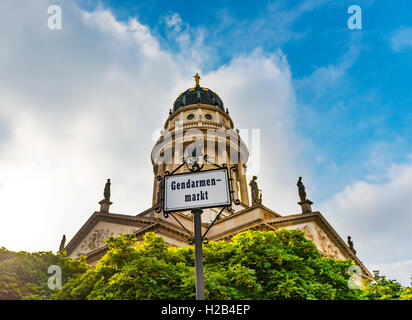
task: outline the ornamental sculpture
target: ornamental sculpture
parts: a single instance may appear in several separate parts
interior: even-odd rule
[[[195,76],[192,77],[195,78],[196,87],[199,87],[199,80],[201,79],[199,75],[198,74],[197,72]]]
[[[104,245],[104,240],[111,235],[114,235],[107,228],[105,229],[101,228],[103,229],[97,229],[92,232],[83,242],[80,249],[79,256],[85,255],[85,256],[90,252]]]
[[[302,210],[302,213],[311,213],[312,211],[311,204],[312,206],[313,202],[306,198],[306,194],[305,187],[302,182],[302,177],[299,177],[297,184],[299,195],[301,201],[297,203],[301,206]]]
[[[261,204],[262,200],[262,194],[260,189],[258,189],[258,186],[256,181],[258,177],[254,176],[253,177],[249,184],[251,189],[252,206],[258,205]]]
[[[351,236],[348,236],[347,239],[348,245],[351,251],[356,255],[356,250],[354,249],[354,245],[351,239]]]
[[[110,179],[107,179],[107,182],[104,189],[104,199],[108,200],[109,202],[110,200],[110,188],[111,184]]]
[[[302,177],[299,177],[297,184],[298,188],[299,196],[301,200],[301,202],[304,202],[306,200],[306,196],[305,187],[302,182]]]
[[[63,236],[59,247],[59,251],[62,251],[64,249],[66,240],[66,236],[64,234]]]

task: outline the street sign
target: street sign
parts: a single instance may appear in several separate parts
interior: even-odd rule
[[[195,209],[200,208],[220,207],[231,206],[232,203],[230,193],[228,173],[227,168],[208,170],[193,173],[187,173],[164,176],[164,212],[169,212]]]

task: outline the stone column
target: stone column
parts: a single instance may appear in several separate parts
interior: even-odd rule
[[[234,193],[233,194],[233,200],[239,199],[238,181],[238,172],[233,172],[233,171],[231,172],[232,178],[232,184]],[[230,171],[230,166],[229,169]]]
[[[157,193],[158,183],[157,178],[158,166],[156,165],[154,165],[154,169],[153,172],[154,176],[153,185],[152,205],[155,205],[157,202]]]
[[[247,205],[247,206],[251,205],[249,203],[248,188],[247,184],[246,177],[244,170],[246,168],[242,163],[238,163],[238,171],[240,188],[240,192],[241,202]]]
[[[165,165],[163,162],[156,167],[158,168],[156,173],[155,174],[154,179],[153,198],[153,205],[157,204],[158,200],[158,196],[159,192],[160,181],[157,180],[157,176],[160,175],[162,178],[164,175],[165,169]]]

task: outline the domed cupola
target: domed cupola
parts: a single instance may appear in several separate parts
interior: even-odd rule
[[[239,135],[239,131],[234,129],[234,124],[220,97],[208,88],[204,88],[199,85],[200,78],[197,73],[194,77],[196,82],[194,87],[183,92],[175,101],[159,138],[152,151],[151,157],[154,175],[153,196],[153,205],[158,203],[160,195],[160,186],[157,177],[164,176],[165,172],[175,172],[180,173],[189,172],[188,168],[181,166],[182,159],[188,156],[189,149],[196,143],[202,148],[201,152],[213,163],[221,165],[225,163],[229,169],[232,165],[237,168],[234,174],[233,191],[245,206],[249,206],[248,189],[245,172],[246,165],[249,155],[248,148]],[[205,169],[216,169],[213,164],[205,163]],[[214,213],[209,212],[212,218]]]
[[[225,111],[223,102],[216,93],[207,88],[200,87],[199,82],[200,78],[197,73],[194,77],[196,81],[196,86],[193,88],[191,88],[180,94],[174,103],[173,108],[173,112],[184,106],[191,105],[199,103],[204,104],[215,106],[224,111]]]

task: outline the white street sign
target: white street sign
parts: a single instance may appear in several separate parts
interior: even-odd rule
[[[168,176],[165,176],[164,181],[164,212],[187,210],[198,208],[221,207],[231,205],[231,201],[229,185],[228,173],[227,169],[217,169],[215,170],[210,170],[193,173],[187,173]]]

